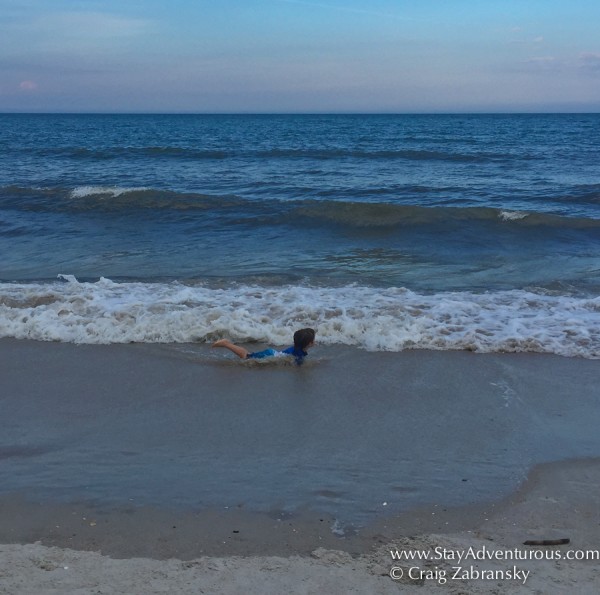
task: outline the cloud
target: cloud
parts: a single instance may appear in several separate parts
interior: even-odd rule
[[[102,38],[129,37],[144,33],[148,25],[147,21],[140,19],[127,18],[112,14],[97,12],[65,12],[47,16],[38,22],[38,26],[46,30],[59,31],[64,35],[81,38],[83,37],[95,39]]]
[[[600,53],[585,52],[580,54],[579,59],[579,64],[582,69],[595,72],[600,72]]]
[[[552,71],[566,73],[585,72],[596,75],[600,73],[600,53],[594,52],[582,52],[577,56],[557,58],[553,56],[538,56],[530,58],[522,63],[526,65],[528,70],[532,72]]]
[[[515,38],[510,40],[509,43],[512,45],[519,45],[526,46],[539,45],[545,42],[545,38],[541,35],[534,38]],[[519,33],[523,30],[520,28],[513,28],[510,32]]]
[[[37,83],[33,81],[29,80],[24,80],[19,84],[19,88],[23,91],[33,91],[37,89],[38,87]]]
[[[388,13],[367,9],[363,9],[342,5],[336,5],[318,2],[303,0],[274,0],[277,2],[281,3],[301,5],[311,7],[323,9],[332,10],[358,14],[397,19],[415,21],[416,19],[396,13]]]
[[[0,19],[0,37],[11,50],[12,58],[34,53],[38,56],[57,50],[73,52],[82,52],[96,47],[113,48],[118,45],[130,44],[132,39],[142,39],[153,31],[154,22],[140,18],[130,18],[106,12],[74,11],[66,12],[49,12],[23,17],[9,25]]]
[[[517,71],[532,74],[544,74],[553,73],[557,74],[564,73],[570,70],[570,65],[568,60],[548,55],[549,56],[535,56],[520,62],[516,69]]]
[[[102,32],[102,34],[114,36],[134,36],[145,32],[148,22],[142,19],[134,18],[127,18],[115,15],[104,13],[72,13],[69,18],[74,25],[86,27],[88,32]]]
[[[557,64],[558,62],[556,58],[552,56],[541,56],[539,57],[534,57],[528,60],[527,59],[527,63],[548,66]]]

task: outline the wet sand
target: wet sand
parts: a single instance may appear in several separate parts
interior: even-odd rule
[[[597,593],[600,582],[598,536],[600,532],[600,460],[586,460],[549,464],[537,467],[519,491],[506,500],[486,506],[487,510],[470,507],[452,510],[421,509],[403,520],[402,515],[379,523],[379,532],[337,540],[337,544],[321,543],[314,526],[296,519],[292,524],[298,537],[294,542],[290,528],[269,527],[265,519],[236,523],[243,517],[211,516],[217,527],[205,534],[197,533],[197,547],[211,539],[224,539],[232,525],[241,528],[240,535],[228,535],[228,547],[233,553],[247,530],[251,531],[256,555],[178,556],[174,544],[180,541],[185,551],[186,533],[167,526],[171,522],[188,523],[186,516],[135,515],[130,519],[115,512],[105,517],[80,517],[91,512],[72,505],[61,510],[51,506],[34,507],[23,502],[2,503],[3,522],[13,514],[13,529],[24,545],[0,544],[0,593],[12,595],[38,593],[134,593],[157,594],[170,593],[275,594],[284,592],[310,594],[378,593],[382,594],[438,592],[458,593]],[[258,554],[256,547],[266,532],[286,533],[288,549],[278,554]],[[44,545],[73,530],[90,535],[85,551]],[[440,559],[430,562],[409,560],[393,561],[390,551],[431,552]],[[525,546],[526,539],[569,539],[567,545]],[[441,521],[431,521],[435,514],[451,523],[430,534],[421,530]],[[148,551],[146,540],[162,543],[163,550]],[[22,529],[37,526],[39,541],[32,543],[35,534]],[[52,522],[67,522],[51,530]],[[456,555],[473,556],[456,562]],[[568,555],[585,559],[568,560]],[[199,523],[186,529],[198,529]]]
[[[4,340],[0,342],[3,411],[0,450],[0,544],[2,570],[9,593],[44,592],[37,580],[75,581],[51,588],[68,593],[98,570],[98,585],[115,570],[114,581],[133,581],[133,592],[162,593],[152,577],[163,573],[173,592],[198,592],[199,587],[218,592],[315,592],[330,579],[340,592],[398,592],[398,586],[382,575],[391,562],[386,546],[397,541],[414,548],[430,539],[482,541],[513,548],[527,538],[554,538],[567,532],[573,547],[595,547],[599,533],[598,462],[571,459],[600,456],[598,366],[595,361],[528,354],[483,355],[461,352],[368,353],[347,348],[316,347],[307,366],[251,365],[201,345],[80,346]],[[86,572],[60,577],[58,558],[68,561]],[[241,588],[245,564],[256,574],[245,591]],[[585,563],[585,584],[596,581],[595,564]],[[545,571],[561,584],[564,565]],[[306,577],[304,583],[290,583],[295,572]],[[370,580],[355,591],[342,588]],[[158,562],[172,558],[197,564]],[[34,562],[47,559],[51,572]],[[415,582],[399,582],[408,589]],[[470,590],[485,584],[475,581]]]

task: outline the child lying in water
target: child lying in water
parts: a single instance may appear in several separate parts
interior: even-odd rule
[[[267,357],[282,355],[292,355],[295,359],[298,365],[302,364],[304,358],[308,355],[306,350],[314,345],[315,336],[316,332],[311,328],[305,328],[295,332],[293,337],[294,345],[282,351],[279,351],[271,348],[256,352],[250,352],[244,348],[233,343],[227,339],[222,339],[213,343],[213,347],[223,347],[228,349],[243,359],[261,359]]]

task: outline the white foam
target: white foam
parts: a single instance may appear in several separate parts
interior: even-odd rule
[[[73,276],[62,275],[63,282],[39,284],[0,283],[0,336],[75,343],[178,342],[208,342],[220,337],[227,337],[237,341],[257,341],[275,346],[287,346],[295,329],[307,326],[317,328],[319,343],[352,345],[371,351],[398,351],[411,348],[443,349],[465,349],[482,352],[513,352],[532,351],[600,359],[600,298],[581,298],[543,294],[520,290],[485,293],[451,292],[423,295],[401,288],[283,286],[234,285],[224,288],[212,288],[205,285],[191,286],[179,283],[116,283],[105,277],[94,283],[78,282]]]
[[[519,211],[500,211],[499,216],[502,220],[507,221],[512,221],[524,219],[528,216],[528,213]]]
[[[80,199],[91,196],[102,196],[117,197],[127,193],[148,190],[144,187],[128,188],[115,187],[93,186],[81,186],[73,189],[70,193],[70,197],[73,199]]]

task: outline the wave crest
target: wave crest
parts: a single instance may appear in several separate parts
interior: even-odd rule
[[[141,187],[97,186],[87,185],[73,188],[27,188],[12,186],[0,188],[0,206],[13,209],[55,212],[70,211],[169,210],[178,211],[207,209],[216,214],[231,214],[244,220],[246,224],[255,218],[256,225],[263,225],[264,221],[290,223],[304,220],[313,223],[341,225],[355,227],[383,227],[413,225],[442,225],[448,222],[493,222],[503,225],[554,227],[580,229],[600,227],[600,218],[566,216],[556,213],[481,206],[438,204],[418,206],[409,202],[411,192],[418,196],[429,190],[421,187],[410,187],[401,204],[392,202],[361,201],[358,191],[356,200],[302,198],[283,200],[273,198],[256,200],[232,194],[228,195],[207,194]],[[267,219],[255,217],[258,212]],[[236,213],[231,212],[232,206],[236,206]],[[414,202],[419,202],[415,195]]]
[[[208,342],[224,335],[237,341],[287,345],[294,330],[303,326],[317,327],[319,343],[350,345],[373,351],[400,351],[406,349],[468,350],[482,352],[539,352],[600,359],[600,299],[550,295],[521,290],[484,293],[452,292],[422,295],[403,288],[380,289],[353,285],[341,287],[231,285],[221,288],[177,283],[119,283],[103,278],[96,282],[79,282],[72,276],[65,275],[62,282],[20,284],[0,283],[0,336],[34,340],[100,344],[135,342],[163,343]]]

